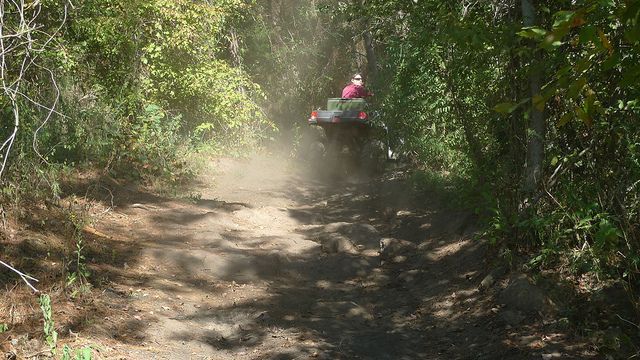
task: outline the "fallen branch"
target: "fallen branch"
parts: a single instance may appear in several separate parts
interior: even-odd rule
[[[640,325],[633,323],[633,322],[626,319],[625,319],[618,314],[616,314],[617,317],[624,322],[633,326],[640,330]]]
[[[35,293],[39,293],[39,289],[38,291],[29,281],[30,280],[32,281],[39,282],[39,280],[26,274],[25,274],[6,263],[0,260],[0,265],[2,265],[6,267],[19,275],[22,279]]]

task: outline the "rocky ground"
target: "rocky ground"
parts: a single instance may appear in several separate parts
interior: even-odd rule
[[[415,191],[400,168],[378,176],[327,176],[325,169],[314,169],[276,157],[262,156],[247,160],[216,159],[183,200],[163,198],[131,188],[114,185],[94,198],[103,208],[95,222],[85,227],[86,257],[94,286],[86,300],[56,300],[60,340],[75,348],[92,345],[95,358],[106,359],[569,359],[599,358],[589,342],[579,337],[561,315],[561,304],[527,275],[486,261],[488,248],[477,234],[473,214],[451,208],[440,195]],[[5,339],[3,351],[16,354],[28,339],[16,337],[17,330]]]

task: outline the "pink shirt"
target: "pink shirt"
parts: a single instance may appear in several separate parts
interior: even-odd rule
[[[354,84],[353,83],[348,85],[343,89],[341,98],[363,98],[369,96],[370,96],[370,94],[363,86]]]

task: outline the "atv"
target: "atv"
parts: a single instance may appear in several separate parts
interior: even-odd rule
[[[383,138],[384,128],[378,124],[375,113],[371,115],[367,112],[368,104],[364,99],[358,98],[349,99],[345,98],[329,98],[327,102],[327,109],[312,111],[308,120],[309,125],[321,130],[318,136],[309,145],[308,152],[311,158],[316,159],[322,158],[338,168],[348,171],[348,169],[360,169],[370,172],[380,171],[387,157],[387,145],[378,139]]]

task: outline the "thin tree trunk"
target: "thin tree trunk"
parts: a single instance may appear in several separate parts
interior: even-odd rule
[[[541,181],[542,175],[544,157],[545,123],[544,115],[543,111],[538,110],[532,100],[528,133],[527,158],[525,168],[525,177],[523,187],[524,193],[532,193],[537,189]],[[521,0],[523,22],[524,26],[532,26],[536,25],[536,17],[534,3],[535,0]],[[540,94],[541,75],[534,56],[529,79],[529,85],[531,98]]]
[[[370,30],[370,24],[367,16],[363,16],[359,22],[363,28],[362,37],[366,54],[367,64],[367,76],[370,83],[377,80],[377,58],[375,50],[373,36]],[[361,0],[357,2],[362,12],[364,12],[365,6],[365,0]]]
[[[229,34],[229,49],[231,56],[233,60],[233,64],[236,68],[241,69],[243,64],[242,59],[240,52],[240,42],[237,34],[235,28],[231,28]],[[242,94],[242,95],[246,95],[246,88],[241,84],[238,88],[238,92]]]
[[[373,43],[373,37],[370,31],[366,29],[363,34],[364,43],[366,51],[367,62],[368,76],[370,82],[377,80],[377,59]]]
[[[229,32],[229,49],[233,62],[234,66],[240,68],[242,67],[242,61],[240,53],[240,43],[235,29],[231,28]]]

